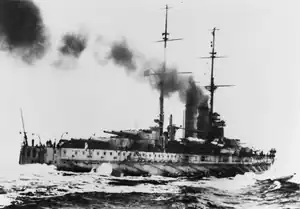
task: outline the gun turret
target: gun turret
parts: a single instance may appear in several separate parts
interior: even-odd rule
[[[116,135],[120,137],[128,138],[136,140],[140,140],[141,139],[139,135],[139,133],[136,133],[128,131],[104,131],[104,133],[106,133]]]

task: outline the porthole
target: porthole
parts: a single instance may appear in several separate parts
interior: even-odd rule
[[[97,152],[97,155],[99,155],[99,152]]]

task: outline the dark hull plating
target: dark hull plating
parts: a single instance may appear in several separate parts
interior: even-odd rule
[[[259,173],[263,172],[269,169],[271,165],[266,163],[254,164],[229,164],[225,165],[215,164],[203,165],[175,163],[140,163],[130,162],[124,163],[113,163],[109,164],[112,170],[111,175],[116,176],[145,176],[158,175],[168,177],[209,177],[211,176],[219,178],[233,177],[239,174],[242,175],[248,172]],[[65,161],[62,165],[57,167],[57,170],[65,171],[80,172],[96,172],[97,169],[102,169],[101,164],[97,165],[75,166],[72,161]]]

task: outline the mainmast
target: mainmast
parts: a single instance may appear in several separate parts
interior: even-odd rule
[[[214,96],[215,87],[214,82],[214,60],[216,57],[217,52],[215,52],[215,31],[219,29],[213,28],[212,34],[213,38],[212,42],[211,43],[212,51],[210,52],[211,56],[211,68],[210,85],[210,94],[211,92],[210,99],[210,118],[210,130],[212,130],[213,122],[212,117],[213,119]]]
[[[215,85],[214,82],[214,62],[215,58],[224,58],[224,56],[216,56],[217,52],[215,50],[215,32],[220,29],[214,28],[213,27],[212,34],[213,38],[211,42],[211,46],[212,50],[209,57],[202,57],[211,59],[211,68],[210,81],[210,85],[205,87],[210,91],[210,105],[209,120],[210,130],[210,134],[209,135],[211,141],[212,139],[212,134],[214,122],[213,120],[214,110],[214,94],[215,90],[219,87],[229,87],[234,85]]]

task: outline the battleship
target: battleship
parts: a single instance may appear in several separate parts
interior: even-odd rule
[[[25,129],[22,111],[21,115],[23,127],[23,141],[20,152],[19,164],[28,164],[37,163],[55,165],[57,170],[77,172],[91,172],[101,169],[102,164],[108,164],[112,167],[111,176],[147,176],[156,175],[172,177],[207,177],[212,176],[220,178],[231,177],[248,172],[260,173],[269,169],[275,161],[276,150],[272,148],[269,152],[265,153],[256,149],[243,146],[240,139],[231,139],[225,136],[224,131],[226,124],[214,110],[214,94],[217,88],[232,86],[230,85],[214,85],[214,60],[218,58],[215,46],[216,27],[212,31],[211,52],[208,58],[211,60],[210,85],[205,87],[210,94],[205,101],[200,104],[195,104],[193,97],[194,91],[197,87],[195,82],[191,79],[189,87],[186,91],[184,121],[182,126],[173,125],[173,118],[171,114],[166,130],[164,126],[164,79],[161,79],[159,88],[160,92],[159,101],[160,111],[159,118],[154,120],[155,125],[147,129],[133,130],[117,130],[103,131],[111,137],[72,138],[68,140],[61,137],[57,144],[49,141],[45,144],[34,144],[34,140],[28,145],[28,135]],[[182,39],[170,39],[167,28],[168,16],[168,5],[165,9],[165,29],[162,34],[163,38],[159,42],[163,42],[165,53],[168,41],[174,41]],[[147,76],[157,75],[163,78],[166,71],[166,58],[164,58],[162,71],[151,74],[147,72]],[[184,134],[182,138],[175,137],[177,132],[181,128]]]

